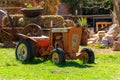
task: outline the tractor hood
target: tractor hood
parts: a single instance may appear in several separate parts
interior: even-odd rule
[[[50,38],[46,36],[43,35],[39,37],[30,37],[33,39],[37,41],[36,44],[38,46],[45,47],[49,46],[50,42]]]

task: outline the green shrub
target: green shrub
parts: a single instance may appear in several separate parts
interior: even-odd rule
[[[98,49],[104,49],[109,48],[103,44],[98,44],[100,43],[94,45],[94,47]]]

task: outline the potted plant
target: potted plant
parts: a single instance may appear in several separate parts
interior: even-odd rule
[[[21,9],[21,10],[24,16],[27,17],[36,17],[42,14],[42,12],[44,5],[44,1],[39,2],[35,1],[32,3],[28,3],[30,4],[26,3],[24,4],[25,6],[26,7]]]
[[[86,46],[87,44],[87,43],[89,36],[89,32],[87,28],[87,19],[84,17],[80,17],[82,18],[77,19],[77,21],[80,27],[82,27],[82,33],[80,45],[82,45]]]

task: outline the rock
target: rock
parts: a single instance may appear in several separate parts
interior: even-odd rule
[[[112,50],[115,51],[120,51],[120,41],[115,41],[113,44]]]

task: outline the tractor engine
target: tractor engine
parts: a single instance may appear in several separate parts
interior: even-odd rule
[[[63,48],[61,49],[65,48],[63,46],[63,34],[61,33],[53,33],[53,47],[56,48]]]

